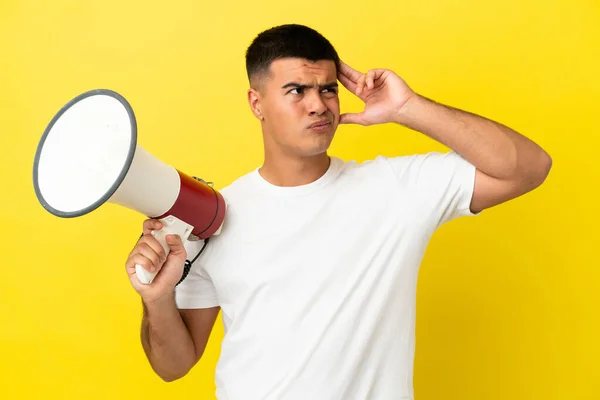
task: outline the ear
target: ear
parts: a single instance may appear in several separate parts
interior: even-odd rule
[[[261,104],[260,100],[261,100],[260,94],[256,89],[252,88],[248,89],[248,102],[253,113],[259,120],[263,121],[264,119],[261,108]]]

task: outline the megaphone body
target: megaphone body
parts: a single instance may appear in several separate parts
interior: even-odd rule
[[[49,123],[37,147],[34,163],[33,178],[35,193],[42,206],[53,215],[64,218],[80,217],[89,213],[106,203],[113,203],[136,211],[150,218],[156,218],[162,222],[163,228],[153,233],[168,254],[169,250],[165,237],[169,234],[178,234],[184,241],[190,238],[201,240],[220,233],[226,210],[226,202],[222,194],[201,179],[190,176],[153,156],[138,144],[136,119],[131,106],[120,94],[110,90],[98,89],[81,94],[64,105]],[[156,274],[147,271],[137,264],[135,272],[142,283],[151,283]]]

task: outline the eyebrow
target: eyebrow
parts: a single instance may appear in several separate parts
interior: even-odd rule
[[[300,89],[313,88],[314,86],[315,85],[310,85],[302,84],[295,82],[290,82],[282,86],[282,89],[291,88],[302,88]],[[331,82],[329,82],[322,85],[318,85],[320,90],[338,87],[338,83],[335,81]]]

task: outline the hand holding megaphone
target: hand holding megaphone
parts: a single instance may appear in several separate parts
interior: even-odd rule
[[[169,216],[159,221],[163,227],[153,230],[150,233],[162,248],[165,260],[168,257],[171,247],[167,241],[167,235],[177,235],[183,243],[188,239],[188,238],[192,230],[191,226],[173,216]],[[160,270],[156,269],[154,272],[144,266],[141,262],[135,265],[137,277],[143,285],[151,283]],[[161,249],[153,249],[157,252]]]
[[[159,220],[164,226],[154,234],[167,254],[170,249],[165,239],[168,234],[178,234],[184,242],[191,236],[201,240],[220,233],[226,210],[225,198],[205,182],[184,173],[152,156],[137,143],[137,123],[132,107],[122,96],[112,90],[90,90],[74,98],[61,108],[46,128],[38,145],[34,160],[33,179],[36,196],[45,209],[55,216],[66,218],[79,217],[91,212],[105,203],[114,203],[136,211],[150,218]],[[135,269],[141,282],[146,284],[151,283],[156,273],[148,272],[140,264]]]
[[[151,302],[173,293],[173,289],[181,279],[188,254],[181,239],[174,236],[168,238],[167,242],[170,251],[166,252],[155,236],[155,232],[159,231],[162,227],[160,221],[153,219],[146,219],[143,224],[143,234],[129,254],[125,263],[127,274],[134,288],[141,295],[145,302]],[[139,268],[152,273],[152,285],[144,284],[140,278],[145,272],[140,273]]]

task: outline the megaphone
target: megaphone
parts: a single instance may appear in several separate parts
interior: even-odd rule
[[[201,240],[220,233],[226,210],[226,204],[224,196],[203,180],[188,175],[153,156],[138,144],[136,119],[132,107],[123,96],[113,90],[97,89],[80,94],[64,105],[52,119],[43,133],[35,154],[33,173],[34,188],[38,200],[46,210],[57,217],[66,218],[80,217],[89,213],[106,203],[113,203],[136,211],[148,217],[160,220],[164,226],[153,234],[168,254],[169,248],[165,240],[167,234],[178,234],[183,241],[190,239]],[[156,275],[136,264],[136,273],[139,280],[146,284],[150,284]]]

